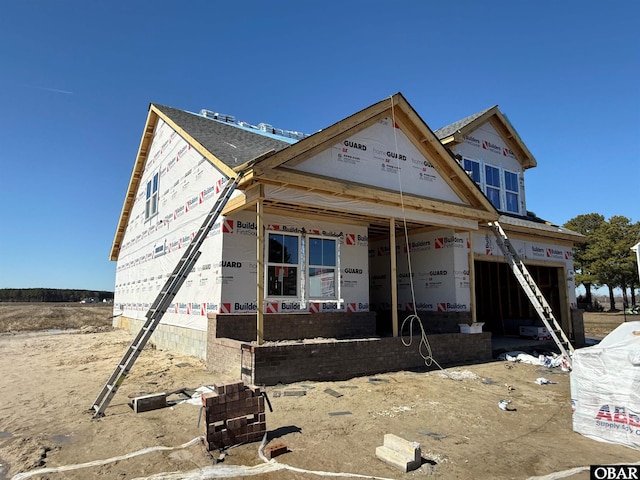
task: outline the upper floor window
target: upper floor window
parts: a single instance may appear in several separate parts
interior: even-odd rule
[[[308,267],[309,289],[309,298],[336,298],[337,269],[336,271],[337,257],[336,240],[327,238],[309,237],[308,242]]]
[[[149,219],[158,213],[158,197],[159,177],[159,173],[155,173],[152,179],[147,182],[146,187],[145,215],[145,220]]]
[[[501,210],[500,193],[501,184],[500,177],[500,172],[498,168],[489,165],[485,165],[486,194],[489,199],[496,209]]]
[[[504,176],[505,180],[506,206],[507,211],[515,213],[519,213],[519,193],[518,176],[516,173],[505,171]]]
[[[479,186],[481,182],[480,173],[480,163],[466,158],[464,158],[464,163],[463,167],[466,172],[470,173],[470,176]]]

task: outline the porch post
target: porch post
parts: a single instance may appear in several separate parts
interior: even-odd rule
[[[256,293],[257,317],[257,343],[260,345],[264,343],[264,243],[264,232],[263,203],[261,199],[256,204],[256,216],[257,242],[256,246],[257,250],[256,254],[257,262],[257,289]]]
[[[390,218],[390,253],[391,271],[390,280],[391,284],[392,324],[393,337],[398,337],[398,306],[397,283],[397,273],[396,250],[395,219],[396,218]]]
[[[470,246],[468,255],[469,271],[470,297],[470,303],[471,319],[474,324],[477,320],[476,302],[475,283],[475,273],[473,239],[473,232],[469,230],[469,246]]]

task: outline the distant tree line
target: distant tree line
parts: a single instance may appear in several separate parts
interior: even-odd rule
[[[592,213],[577,216],[565,223],[564,227],[585,235],[586,243],[574,247],[574,268],[576,275],[576,284],[585,286],[586,293],[584,300],[588,307],[595,305],[592,299],[591,288],[608,287],[610,310],[616,310],[614,294],[614,288],[622,289],[623,308],[636,304],[636,290],[640,285],[635,253],[630,249],[640,241],[640,222],[633,223],[625,216],[613,216],[607,221],[601,214]]]
[[[5,302],[79,302],[83,300],[90,302],[102,302],[106,299],[112,300],[114,296],[113,292],[66,289],[31,288],[25,289],[0,289],[0,301]]]

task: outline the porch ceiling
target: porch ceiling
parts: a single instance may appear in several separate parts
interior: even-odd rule
[[[323,219],[330,218],[336,221],[341,221],[347,223],[355,223],[368,226],[370,237],[385,237],[389,235],[390,218],[383,216],[371,216],[355,212],[341,211],[322,206],[305,205],[266,198],[263,201],[265,212],[272,213],[292,215],[302,217]],[[407,230],[424,229],[425,225],[418,222],[407,221]],[[402,219],[396,219],[396,231],[402,231],[404,228],[404,223]]]

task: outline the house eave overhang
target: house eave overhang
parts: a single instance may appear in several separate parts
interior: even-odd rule
[[[150,104],[148,114],[128,187],[116,230],[109,257],[111,261],[117,261],[129,219],[144,171],[153,139],[155,128],[160,118],[167,124],[216,168],[229,178],[237,176],[237,171],[229,167],[204,147],[187,132],[153,104]]]
[[[485,123],[489,122],[504,140],[510,150],[512,150],[524,169],[532,168],[537,166],[537,161],[507,118],[500,111],[496,105],[452,134],[441,139],[442,144],[451,148],[465,141],[465,137]]]
[[[464,217],[490,221],[497,219],[499,215],[491,203],[464,171],[447,148],[440,141],[401,94],[398,93],[340,121],[257,163],[244,180],[245,186],[254,182],[275,183],[283,185],[292,185],[296,188],[310,188],[333,195],[354,195],[373,201],[380,201],[381,196],[387,201],[398,204],[403,202],[397,192],[386,192],[378,188],[330,178],[298,173],[291,168],[300,163],[367,128],[386,117],[394,120],[425,158],[434,159],[433,166],[460,198],[464,205],[453,204],[423,197],[405,195],[404,198],[411,198],[416,208],[423,208],[428,205],[428,209],[460,215]]]

